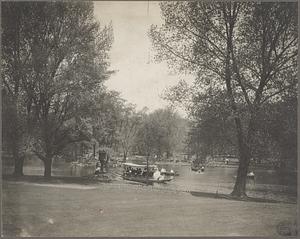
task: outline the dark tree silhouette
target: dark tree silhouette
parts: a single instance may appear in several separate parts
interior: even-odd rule
[[[206,89],[208,84],[212,84],[215,89],[226,91],[236,131],[237,150],[239,154],[239,165],[236,182],[232,194],[233,196],[242,197],[246,196],[246,179],[256,129],[255,125],[258,113],[265,102],[278,99],[290,89],[295,87],[297,83],[296,74],[297,70],[296,63],[298,50],[297,35],[297,3],[291,3],[228,3],[215,2],[210,4],[197,1],[190,2],[164,2],[160,4],[164,21],[162,27],[152,26],[149,34],[157,51],[157,60],[166,60],[175,70],[196,73],[198,82],[202,82],[202,90]],[[209,82],[206,81],[209,75]]]

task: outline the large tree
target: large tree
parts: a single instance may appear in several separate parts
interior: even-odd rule
[[[30,63],[28,67],[28,74],[23,75],[22,86],[26,96],[27,110],[34,118],[36,125],[32,133],[34,137],[33,146],[35,154],[44,162],[45,168],[44,175],[47,177],[51,176],[51,167],[53,157],[61,153],[64,148],[70,143],[87,139],[84,133],[85,127],[83,120],[87,113],[86,108],[91,103],[91,98],[103,90],[102,83],[109,75],[108,68],[108,54],[112,41],[112,26],[101,28],[94,18],[92,2],[31,2],[21,3],[13,2],[8,4],[12,8],[17,7],[21,9],[19,15],[23,16],[22,23],[24,28],[22,37],[17,38],[17,45],[25,41]],[[17,70],[18,74],[23,73]]]
[[[27,42],[25,41],[26,27],[24,22],[25,14],[29,9],[24,3],[16,4],[6,2],[2,4],[1,8],[2,36],[2,79],[3,87],[2,96],[3,134],[3,143],[6,147],[13,155],[15,168],[13,173],[17,176],[23,175],[23,163],[25,154],[24,153],[26,138],[28,135],[27,123],[28,115],[26,111],[27,99],[22,85],[25,79],[30,76],[30,70],[31,56]]]
[[[289,89],[295,87],[297,82],[296,75],[297,71],[296,64],[298,50],[297,45],[297,3],[251,3],[223,2],[205,3],[198,1],[191,2],[164,2],[160,4],[164,21],[162,26],[151,26],[150,35],[157,52],[158,60],[167,60],[169,65],[180,71],[185,71],[195,73],[198,81],[203,83],[203,89],[210,83],[215,88],[226,92],[236,131],[237,150],[239,154],[239,164],[236,181],[232,194],[233,196],[242,197],[246,196],[246,177],[253,148],[254,137],[256,129],[255,125],[258,113],[265,102],[280,98]],[[210,75],[208,83],[206,77]]]
[[[44,5],[37,4],[35,15],[42,16],[42,18],[38,25],[40,28],[40,40],[34,43],[38,62],[34,67],[36,75],[35,79],[37,82],[33,99],[37,118],[40,126],[38,146],[35,152],[45,162],[45,176],[51,176],[51,165],[53,156],[59,154],[65,146],[72,142],[81,141],[87,139],[79,126],[85,125],[80,123],[81,119],[86,116],[86,107],[92,102],[91,98],[94,97],[102,91],[101,85],[108,75],[107,69],[108,63],[108,50],[110,49],[112,41],[112,31],[111,27],[105,27],[100,29],[99,24],[95,21],[93,13],[93,4],[90,2],[78,3],[47,3]],[[49,29],[46,33],[43,29]]]

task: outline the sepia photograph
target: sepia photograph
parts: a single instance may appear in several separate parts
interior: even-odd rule
[[[262,1],[208,1],[202,0],[176,1],[1,1],[1,99],[2,103],[1,192],[1,237],[227,237],[297,237],[297,176],[298,18],[298,2]]]

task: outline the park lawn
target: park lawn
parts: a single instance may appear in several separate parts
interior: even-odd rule
[[[13,182],[3,181],[3,227],[5,236],[68,236],[72,237],[79,236],[204,236],[278,236],[276,226],[283,221],[296,221],[297,204],[249,202],[191,196],[191,194],[182,192],[157,190],[151,187],[117,183],[89,185],[63,184],[35,184],[31,182]]]

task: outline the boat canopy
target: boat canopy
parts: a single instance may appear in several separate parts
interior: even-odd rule
[[[131,163],[123,163],[124,167],[140,168],[147,168],[147,165],[142,165]],[[155,165],[148,165],[148,168],[157,168],[157,166]]]

